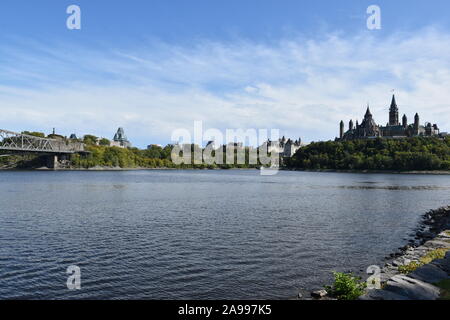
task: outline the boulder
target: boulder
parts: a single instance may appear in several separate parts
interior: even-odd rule
[[[311,291],[311,296],[314,298],[319,299],[323,298],[328,295],[327,291],[322,289],[323,290],[316,290],[312,292]]]
[[[440,292],[439,288],[425,282],[415,279],[409,277],[404,275],[396,275],[388,281],[386,286],[384,290],[392,292],[398,295],[403,296],[411,300],[435,300],[439,298]]]
[[[436,240],[432,240],[427,242],[423,246],[435,249],[433,248],[450,248],[450,243],[445,241]]]
[[[409,298],[390,291],[384,290],[377,290],[373,289],[375,290],[370,290],[364,295],[359,298],[359,300],[410,300]]]
[[[427,264],[417,269],[408,276],[411,278],[416,279],[424,282],[431,283],[436,283],[444,279],[448,278],[448,274],[442,270],[442,269],[437,266],[433,264]]]
[[[431,263],[432,265],[436,266],[445,272],[449,275],[450,275],[450,250],[448,253],[447,251],[445,258],[443,259],[436,260]]]

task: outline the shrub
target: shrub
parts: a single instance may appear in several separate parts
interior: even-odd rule
[[[357,300],[360,296],[364,294],[364,290],[366,287],[366,282],[360,282],[361,278],[353,276],[352,274],[348,274],[344,273],[334,272],[334,279],[335,277],[334,283],[332,287],[325,287],[330,294],[330,295],[340,300]]]

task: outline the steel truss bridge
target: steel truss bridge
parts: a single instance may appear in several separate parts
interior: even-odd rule
[[[23,154],[32,153],[40,155],[46,159],[47,163],[47,167],[55,170],[67,166],[71,154],[89,154],[84,149],[84,144],[80,142],[60,138],[62,139],[43,138],[9,131],[0,129],[0,157],[5,157],[17,154]]]
[[[22,134],[0,129],[0,151],[23,152],[27,152],[51,154],[65,154],[84,153],[84,144],[80,142],[67,141],[47,138],[42,138],[30,135]]]

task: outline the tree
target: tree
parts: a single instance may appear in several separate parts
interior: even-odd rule
[[[101,140],[100,138],[99,145],[104,146],[110,146],[111,143],[110,140],[106,139],[107,138],[102,138]]]
[[[83,143],[85,143],[87,145],[95,145],[97,143],[97,139],[98,139],[96,136],[92,135],[85,135],[83,139]]]
[[[287,168],[306,169],[328,169],[351,170],[398,170],[402,171],[409,170],[449,170],[450,156],[450,137],[443,139],[435,137],[415,137],[396,140],[392,139],[365,139],[351,141],[335,142],[321,142],[313,143],[299,150],[292,159],[286,159],[285,164]]]
[[[22,134],[27,135],[43,138],[45,138],[45,134],[40,132],[35,132],[23,131]]]

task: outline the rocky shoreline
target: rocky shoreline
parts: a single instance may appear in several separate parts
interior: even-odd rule
[[[415,234],[414,239],[397,253],[391,254],[392,261],[385,264],[380,273],[382,290],[370,290],[363,296],[359,299],[366,300],[435,300],[440,298],[444,292],[439,284],[450,279],[450,205],[436,210],[431,210],[423,215],[421,224]]]
[[[419,225],[408,244],[386,257],[387,262],[381,270],[380,275],[381,289],[366,290],[366,294],[358,299],[363,300],[435,300],[444,298],[449,299],[450,289],[450,205],[436,210],[431,210],[423,215]],[[331,299],[324,290],[318,290],[311,293],[312,297],[316,299]]]

